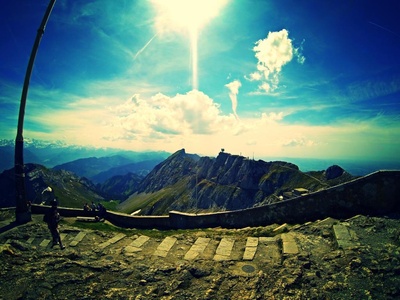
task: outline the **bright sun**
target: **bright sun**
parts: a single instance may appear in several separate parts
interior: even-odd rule
[[[198,50],[197,48],[198,32],[209,20],[217,16],[222,7],[229,1],[227,0],[151,0],[156,10],[156,14],[155,25],[157,34],[161,34],[165,32],[176,31],[186,31],[190,36],[192,70],[192,88],[197,91],[198,87]]]
[[[220,10],[229,0],[152,0],[153,4],[157,11],[156,27],[158,32],[182,30],[181,29],[198,30],[208,22],[211,19],[217,16]]]

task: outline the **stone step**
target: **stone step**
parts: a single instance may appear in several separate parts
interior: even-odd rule
[[[103,249],[113,244],[114,244],[125,237],[126,235],[122,233],[118,233],[113,237],[106,241],[98,245],[98,249],[102,250]]]
[[[70,246],[74,247],[78,245],[83,239],[86,235],[86,233],[82,232],[80,232],[74,237],[69,245]]]
[[[174,237],[166,237],[161,242],[157,242],[148,236],[143,235],[137,236],[133,239],[126,241],[122,249],[123,254],[130,256],[136,255],[134,253],[141,252],[145,255],[151,255],[161,257],[166,257],[170,253],[180,258],[190,261],[202,258],[207,260],[222,261],[234,260],[235,261],[251,261],[256,258],[265,260],[274,263],[281,261],[282,255],[295,255],[299,254],[299,240],[300,238],[296,232],[289,232],[280,234],[274,237],[241,237],[237,239],[230,237],[222,237],[220,240],[203,237],[197,238],[194,243],[187,244],[187,241],[179,241]],[[352,236],[345,226],[341,225],[333,225],[334,234],[339,246],[343,248],[353,246]],[[65,244],[75,248],[87,236],[86,232],[81,231],[77,233],[61,233],[61,237]],[[93,245],[96,250],[101,250],[114,244],[126,237],[124,233],[119,233],[107,240]],[[45,248],[51,244],[51,239],[47,238],[43,239],[42,238],[30,237],[26,242]],[[282,240],[282,247],[279,246],[278,240]],[[170,251],[176,245],[176,251]]]
[[[243,256],[243,260],[253,260],[254,257],[258,247],[259,238],[255,237],[248,237],[247,240],[245,250]]]
[[[210,238],[207,238],[199,237],[186,254],[185,253],[184,259],[189,260],[194,260],[200,255],[201,255],[208,245],[210,241]]]
[[[353,241],[353,237],[346,226],[339,224],[335,225],[333,225],[333,228],[334,234],[338,247],[345,250],[350,248],[356,245],[357,244]]]
[[[123,249],[125,255],[132,255],[133,253],[142,251],[142,248],[144,244],[148,241],[149,241],[150,237],[142,235],[143,236],[140,236],[133,241],[127,246]]]
[[[44,248],[48,246],[50,244],[51,240],[49,239],[44,239],[40,242],[39,246],[41,247],[45,247]]]
[[[269,243],[276,243],[276,238],[262,237],[258,238],[254,237],[248,237],[246,240],[246,244],[242,260],[253,260],[254,257],[260,243],[268,244]],[[235,242],[234,238],[222,238],[218,245],[218,246],[213,255],[213,260],[219,261],[228,260],[232,260],[231,256]],[[199,237],[185,254],[184,257],[185,260],[194,260],[201,255],[210,243],[211,239],[209,238]],[[133,253],[142,251],[143,247],[151,238],[147,236],[141,235],[123,249],[124,253],[129,256]],[[166,237],[157,247],[153,255],[162,257],[166,257],[173,246],[176,243],[177,239],[172,237]],[[86,237],[87,233],[83,232],[79,232],[74,236],[68,236],[68,234],[60,233],[62,241],[66,244],[65,240],[70,240],[69,246],[74,247],[78,246],[81,241]],[[125,234],[120,233],[97,246],[98,249],[103,249],[117,242],[125,237]],[[51,244],[51,239],[45,239],[38,241],[40,247],[47,247]],[[36,237],[30,237],[27,241],[27,243],[32,244]]]
[[[150,237],[142,235],[143,236],[140,236],[131,243],[130,246],[137,247],[139,248],[143,246],[150,238]]]
[[[61,242],[62,241],[64,241],[66,239],[67,235],[66,233],[60,233]]]
[[[282,251],[284,255],[295,255],[299,253],[299,249],[292,233],[283,233],[282,235],[281,233],[282,245]]]
[[[222,238],[215,253],[213,260],[218,261],[230,260],[230,257],[235,241],[233,238]]]
[[[166,237],[157,248],[153,255],[162,257],[166,257],[169,251],[173,246],[177,240],[176,238],[172,237]]]

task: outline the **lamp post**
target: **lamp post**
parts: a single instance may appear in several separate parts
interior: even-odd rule
[[[26,102],[30,79],[37,51],[46,26],[47,22],[56,0],[50,0],[40,26],[37,32],[36,38],[32,49],[29,62],[27,68],[24,81],[20,104],[17,132],[15,144],[15,155],[14,159],[15,165],[14,164],[16,191],[16,222],[22,224],[31,221],[31,215],[26,197],[25,180],[23,153],[23,127]]]

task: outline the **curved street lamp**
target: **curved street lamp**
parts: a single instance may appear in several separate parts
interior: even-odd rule
[[[21,97],[19,113],[18,124],[15,146],[14,168],[15,172],[16,192],[16,222],[21,224],[31,221],[31,214],[26,197],[25,180],[23,153],[23,126],[26,102],[30,79],[36,54],[47,23],[48,19],[53,8],[56,0],[50,0],[48,6],[37,33],[30,57],[25,76],[23,88]]]

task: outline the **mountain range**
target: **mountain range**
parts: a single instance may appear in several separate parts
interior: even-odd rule
[[[161,161],[168,157],[170,153],[162,151],[153,151],[137,152],[133,151],[109,148],[105,148],[85,147],[73,145],[69,145],[59,141],[50,142],[32,139],[24,139],[24,159],[25,163],[33,163],[42,165],[51,168],[81,159],[107,157],[105,160],[100,162],[100,164],[104,163],[105,167],[100,167],[102,172],[108,170],[106,165],[113,167],[121,166],[122,162],[126,164],[135,163],[140,163],[144,161],[156,160]],[[15,142],[11,140],[3,140],[0,140],[0,172],[14,167],[14,152]],[[115,157],[113,162],[111,157]]]
[[[153,159],[137,162],[132,162],[132,160],[120,155],[113,155],[115,156],[97,158],[97,157],[84,158],[65,163],[53,167],[54,170],[67,170],[89,179],[95,183],[102,183],[114,176],[123,175],[130,173],[134,173],[140,177],[144,177],[159,163],[164,160],[162,157],[157,157]]]
[[[27,199],[32,203],[39,204],[43,202],[47,204],[56,197],[60,204],[69,207],[82,207],[83,203],[93,201],[97,202],[105,199],[98,193],[95,185],[88,179],[79,176],[69,171],[61,170],[53,170],[37,164],[25,164],[25,182]],[[0,173],[0,189],[2,192],[0,195],[0,207],[10,207],[15,206],[15,180],[14,169],[10,169]]]
[[[203,157],[193,154],[187,154],[183,148],[156,165],[144,176],[134,172],[155,163],[155,160],[132,164],[132,169],[123,164],[127,161],[117,156],[105,158],[94,158],[82,159],[65,164],[65,168],[74,166],[77,173],[57,167],[52,169],[38,164],[26,164],[26,182],[28,199],[34,203],[43,202],[54,197],[59,199],[60,205],[70,207],[82,207],[84,203],[115,200],[120,202],[116,210],[127,213],[138,212],[142,215],[162,215],[171,210],[177,210],[189,212],[201,212],[222,211],[249,208],[279,201],[291,194],[296,187],[309,191],[317,191],[355,178],[339,166],[332,166],[325,171],[301,172],[297,166],[289,162],[279,161],[266,162],[220,152],[217,157]],[[0,174],[0,187],[3,192],[0,198],[0,207],[13,206],[15,199],[13,168]],[[96,176],[94,172],[90,176],[95,177],[102,173],[100,165],[104,162],[104,169],[110,168],[112,162],[120,163],[128,173],[113,176],[98,184],[81,175],[93,166],[99,172]],[[43,192],[48,186],[52,187],[52,192]]]

